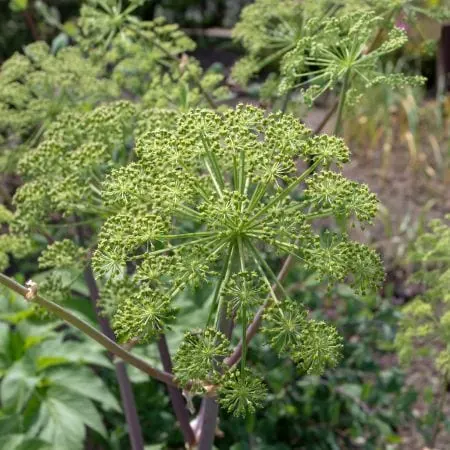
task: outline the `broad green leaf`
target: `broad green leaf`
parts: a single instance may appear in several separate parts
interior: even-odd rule
[[[24,358],[14,364],[4,377],[1,382],[0,390],[1,402],[4,408],[8,411],[12,411],[19,412],[25,405],[32,394],[39,379],[35,374],[32,362],[28,358]]]
[[[59,335],[54,339],[48,340],[30,350],[37,365],[40,371],[49,367],[68,363],[87,364],[91,364],[108,368],[112,368],[112,364],[106,355],[102,347],[90,341],[82,342],[71,340],[63,341],[63,336]]]
[[[57,398],[53,398],[50,394],[44,401],[39,414],[47,419],[45,425],[42,430],[39,437],[47,442],[52,443],[55,449],[74,450],[82,450],[86,432],[84,424],[79,412],[74,411],[66,406],[63,401]]]
[[[25,340],[24,345],[25,349],[27,349],[39,344],[45,340],[48,339],[48,336],[41,334],[43,335],[33,336],[28,336]]]
[[[29,308],[29,305],[25,299],[21,296],[5,288],[0,288],[0,313],[9,313],[21,311]]]
[[[43,402],[43,408],[47,409],[49,419],[40,437],[53,443],[56,448],[71,450],[81,449],[85,434],[85,425],[96,431],[101,435],[106,437],[106,430],[99,413],[92,401],[66,389],[58,386],[48,388],[45,400]]]
[[[8,325],[0,322],[0,377],[3,371],[11,364],[10,349],[10,331]]]
[[[53,320],[52,322],[46,323],[30,321],[25,321],[19,324],[18,324],[17,328],[25,341],[30,340],[40,339],[41,341],[48,338],[57,336],[55,329],[63,323],[62,321]],[[30,341],[30,344],[26,345],[27,348],[32,346]]]
[[[86,342],[68,341],[64,341],[62,348],[63,353],[73,362],[76,362],[82,364],[91,364],[112,369],[113,365],[107,356],[102,346],[91,340],[84,341]]]
[[[30,308],[24,310],[15,312],[5,313],[0,314],[0,319],[15,325],[29,318],[34,315],[34,311]]]
[[[72,391],[72,392],[99,402],[104,410],[113,410],[120,412],[122,411],[118,402],[108,389],[104,382],[88,367],[77,367],[76,369],[72,368],[60,368],[52,370],[48,376],[51,385],[60,387]]]
[[[346,395],[353,398],[358,398],[358,400],[361,396],[362,390],[362,386],[355,384],[344,384],[340,386],[340,391],[344,393]]]

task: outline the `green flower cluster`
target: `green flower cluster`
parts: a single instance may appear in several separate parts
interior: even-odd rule
[[[6,150],[14,149],[19,144],[28,139],[27,145],[38,139],[44,129],[60,114],[65,111],[84,110],[91,107],[96,103],[119,95],[119,90],[115,83],[104,77],[104,67],[99,64],[94,64],[85,58],[78,47],[68,47],[61,50],[56,55],[52,54],[47,44],[43,42],[37,42],[24,47],[24,54],[17,53],[3,63],[0,75],[0,135],[1,149],[5,156],[12,157]],[[4,168],[14,169],[14,165],[7,160],[3,161]]]
[[[49,126],[43,136],[42,141],[37,148],[26,153],[19,162],[19,170],[25,182],[18,190],[13,200],[16,208],[15,220],[13,224],[13,231],[35,230],[46,230],[46,224],[53,223],[63,216],[83,216],[86,220],[108,212],[103,209],[100,196],[101,180],[114,164],[124,164],[130,156],[132,134],[137,116],[136,108],[131,102],[119,101],[98,108],[88,113],[72,111],[63,114]]]
[[[79,22],[80,33],[79,40],[80,46],[91,54],[94,60],[100,60],[112,67],[111,78],[124,90],[132,94],[141,96],[145,104],[151,107],[184,107],[207,106],[208,102],[205,98],[205,92],[216,101],[230,96],[228,90],[222,86],[223,76],[210,70],[204,73],[199,64],[194,58],[186,56],[186,52],[194,51],[196,45],[177,25],[167,23],[162,16],[150,21],[144,21],[131,14],[142,2],[138,1],[130,1],[128,6],[121,7],[121,2],[108,2],[96,0],[91,0],[82,5]]]
[[[294,49],[287,53],[283,58],[281,65],[281,80],[279,89],[282,93],[301,87],[306,104],[310,104],[325,91],[332,89],[339,83],[347,83],[346,90],[350,87],[353,97],[373,86],[381,83],[393,86],[417,85],[424,82],[424,77],[409,77],[399,73],[389,75],[378,70],[379,61],[385,56],[401,48],[407,41],[406,33],[401,29],[394,27],[389,30],[385,39],[377,46],[372,45],[376,33],[383,25],[383,19],[372,12],[355,12],[330,18],[322,21],[316,17],[309,20],[305,25],[305,36],[298,40]]]
[[[195,43],[176,25],[166,23],[161,17],[151,21],[142,21],[131,14],[140,2],[132,1],[127,8],[120,9],[120,2],[91,0],[83,4],[77,30],[74,36],[75,44],[61,49],[55,54],[45,42],[36,42],[25,47],[23,54],[16,53],[1,66],[0,79],[0,162],[4,169],[14,172],[19,158],[38,144],[46,129],[62,114],[88,111],[104,102],[118,99],[124,96],[136,98],[146,107],[179,108],[206,106],[229,97],[228,89],[223,86],[223,75],[211,70],[204,72],[197,61],[184,53],[195,49]]]
[[[225,392],[226,405],[239,404],[236,415],[253,409],[259,399],[244,401],[243,393],[260,392],[260,384],[254,385],[245,363],[237,375],[222,374],[222,362],[230,353],[227,344],[231,321],[238,323],[244,331],[256,308],[264,304],[269,293],[271,307],[266,315],[268,341],[280,351],[279,341],[284,342],[282,355],[289,344],[289,354],[305,373],[319,373],[338,362],[341,347],[340,340],[332,326],[308,319],[302,306],[277,295],[273,287],[276,280],[264,253],[274,250],[283,255],[291,254],[322,279],[349,281],[357,291],[376,289],[384,279],[380,258],[373,251],[341,234],[324,237],[316,234],[312,225],[317,217],[335,217],[370,223],[377,210],[377,200],[367,187],[348,180],[328,169],[332,165],[340,166],[349,160],[349,152],[342,140],[334,137],[310,138],[310,132],[295,117],[278,113],[266,114],[261,109],[241,105],[222,114],[208,110],[196,109],[179,115],[178,120],[140,134],[136,142],[136,160],[125,166],[113,169],[106,177],[102,192],[104,206],[114,212],[102,227],[93,261],[94,271],[110,285],[125,286],[123,295],[114,297],[119,303],[112,308],[114,329],[124,339],[150,340],[163,332],[174,320],[174,299],[189,286],[211,286],[211,310],[204,331],[187,335],[175,359],[175,373],[181,383],[195,392],[210,385],[218,385],[219,392]],[[296,173],[301,161],[311,163],[300,174]],[[229,393],[234,382],[236,398]]]
[[[417,297],[403,308],[403,313],[396,341],[401,362],[408,363],[421,356],[426,356],[434,359],[436,367],[447,381],[450,380],[450,311],[448,307],[450,300],[450,215],[444,220],[435,220],[430,223],[430,231],[425,233],[418,238],[410,255],[411,261],[420,264],[421,268],[412,276],[412,281],[423,284],[426,288],[425,292]]]
[[[247,53],[245,57],[239,60],[233,68],[232,75],[237,82],[246,85],[251,77],[260,72],[266,65],[279,62],[281,56],[292,48],[294,44],[301,36],[304,19],[304,7],[302,3],[295,0],[283,0],[279,1],[267,0],[258,0],[242,9],[240,20],[233,29],[233,38],[243,46]]]
[[[83,268],[83,261],[86,260],[86,250],[77,246],[74,242],[68,239],[63,239],[65,240],[55,242],[47,247],[41,254],[38,261],[39,263],[39,268],[46,269],[54,268],[59,269],[75,267],[79,268]]]
[[[394,26],[398,19],[413,28],[419,17],[428,17],[438,21],[447,20],[450,16],[450,9],[443,4],[431,6],[424,5],[422,0],[373,0],[368,1],[308,0],[300,2],[293,0],[258,0],[244,9],[232,35],[245,48],[245,56],[235,64],[232,74],[234,79],[242,85],[247,85],[250,79],[267,67],[271,72],[261,90],[261,95],[268,100],[298,88],[302,90],[306,104],[311,104],[321,93],[336,87],[337,83],[342,83],[346,73],[352,68],[352,77],[346,83],[344,90],[350,89],[350,101],[355,102],[365,89],[376,84],[389,83],[395,87],[422,84],[424,80],[420,77],[409,77],[402,74],[388,76],[379,71],[380,63],[406,43],[406,33]]]

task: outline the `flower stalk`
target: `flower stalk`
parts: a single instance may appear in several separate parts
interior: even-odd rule
[[[169,386],[178,387],[172,374],[165,372],[153,367],[144,360],[128,351],[92,326],[87,322],[81,319],[66,309],[36,293],[30,300],[54,314],[61,319],[79,330],[94,340],[115,356],[132,365],[157,380],[164,383]],[[4,274],[0,274],[0,283],[25,298],[30,290]]]

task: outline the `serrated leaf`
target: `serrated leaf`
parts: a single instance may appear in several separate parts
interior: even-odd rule
[[[15,325],[27,319],[33,315],[34,313],[32,309],[26,309],[24,310],[12,313],[6,313],[0,314],[0,319]]]
[[[0,449],[16,450],[20,444],[24,441],[24,435],[22,434],[15,434],[17,435],[13,435],[5,436],[0,438]]]
[[[0,323],[0,376],[3,369],[4,370],[9,366],[11,358],[9,349],[10,343],[10,333],[9,326],[3,323]]]
[[[74,392],[80,395],[99,402],[102,406],[103,409],[121,412],[120,406],[116,398],[111,393],[103,381],[90,369],[86,367],[79,367],[75,370],[72,368],[61,368],[50,371],[52,372],[47,376],[51,384]]]
[[[99,413],[92,401],[74,392],[59,386],[52,386],[48,390],[42,406],[48,408],[49,420],[42,433],[41,437],[53,443],[56,448],[67,449],[69,450],[81,448],[85,435],[85,431],[84,426],[87,426],[99,433],[101,436],[106,437],[106,430]],[[67,427],[74,426],[74,432],[70,432],[66,439],[65,435]],[[53,434],[55,441],[47,439],[49,434]],[[67,440],[66,446],[62,443]]]
[[[86,364],[91,364],[108,368],[112,368],[112,365],[101,346],[93,343],[92,341],[82,342],[72,340],[68,341],[63,341],[63,336],[59,335],[56,339],[47,340],[37,347],[30,350],[33,355],[37,365],[42,369],[50,366],[69,363]]]
[[[40,416],[44,416],[47,420],[40,434],[40,438],[53,444],[54,448],[69,450],[82,450],[86,432],[83,420],[80,417],[80,413],[68,408],[60,399],[51,397],[52,392],[47,392],[48,397],[44,401],[41,407]]]
[[[339,387],[342,392],[350,397],[356,398],[360,399],[362,391],[362,387],[360,385],[354,384],[344,384]]]

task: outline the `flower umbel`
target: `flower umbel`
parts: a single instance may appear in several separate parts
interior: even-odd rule
[[[272,288],[276,278],[264,253],[273,248],[280,254],[291,254],[320,277],[329,281],[351,279],[356,290],[377,288],[383,277],[379,258],[371,259],[379,269],[363,276],[358,273],[362,269],[351,261],[373,258],[373,252],[363,245],[354,243],[345,235],[338,234],[330,240],[320,238],[311,226],[316,217],[352,218],[356,221],[370,221],[376,213],[376,199],[366,188],[326,169],[334,164],[339,167],[349,160],[349,152],[342,140],[332,137],[310,138],[310,133],[295,117],[276,113],[267,115],[258,108],[243,105],[220,114],[207,110],[193,110],[180,115],[177,123],[142,134],[136,144],[137,160],[127,166],[112,170],[103,186],[102,196],[110,210],[117,211],[105,222],[94,258],[94,267],[99,275],[109,277],[109,283],[127,277],[131,266],[142,298],[131,298],[119,305],[114,316],[115,331],[129,338],[152,339],[172,321],[170,302],[189,286],[209,286],[211,307],[205,331],[187,334],[175,358],[175,374],[182,384],[197,393],[208,384],[221,383],[222,361],[229,353],[227,344],[232,322],[236,322],[244,332],[256,308],[264,304],[268,293],[272,303],[267,316],[269,341],[282,354],[289,354],[307,373],[318,373],[336,364],[339,357],[340,343],[334,328],[310,320],[302,306],[280,296]],[[243,397],[261,389],[253,383],[245,365],[246,351],[244,347],[236,396],[233,400],[228,388],[226,397],[240,412],[251,411]],[[310,161],[311,165],[298,175],[296,165],[297,160]]]

